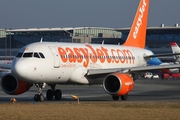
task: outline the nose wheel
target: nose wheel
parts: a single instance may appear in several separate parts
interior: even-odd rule
[[[44,95],[42,94],[35,94],[34,96],[34,100],[37,101],[42,101],[40,102],[44,101]]]
[[[42,92],[43,89],[46,85],[46,83],[38,83],[34,85],[38,88],[38,94],[35,94],[34,97],[34,101],[39,102],[37,101],[42,101],[40,102],[44,101],[44,96]]]

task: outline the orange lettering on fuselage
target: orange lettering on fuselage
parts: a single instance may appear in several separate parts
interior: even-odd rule
[[[116,49],[110,49],[108,52],[108,49],[107,49],[102,46],[99,48],[94,48],[90,45],[86,45],[86,47],[84,48],[76,48],[78,47],[71,48],[67,47],[63,48],[62,47],[58,47],[58,51],[61,59],[62,61],[63,62],[76,63],[74,62],[83,63],[84,68],[85,67],[88,67],[90,61],[91,62],[95,63],[99,62],[102,63],[106,62],[108,63],[112,63],[119,64],[117,63],[125,64],[129,64],[127,63],[134,64],[134,60],[135,58],[131,51],[123,49],[124,50]]]

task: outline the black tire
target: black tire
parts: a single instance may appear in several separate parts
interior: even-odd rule
[[[127,100],[128,98],[128,94],[123,95],[121,96],[121,100]]]
[[[119,96],[112,96],[113,100],[119,100]]]
[[[34,101],[38,102],[39,101],[39,97],[38,96],[40,95],[36,94],[34,96]]]
[[[39,97],[38,98],[40,102],[44,101],[44,96],[45,95],[41,94],[37,96]]]
[[[48,89],[47,93],[46,91],[46,96],[47,100],[52,100],[53,98],[53,91],[50,89]]]
[[[61,100],[62,94],[61,90],[57,89],[55,92],[55,99],[57,100]]]

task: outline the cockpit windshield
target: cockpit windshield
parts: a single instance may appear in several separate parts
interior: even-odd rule
[[[39,58],[43,58],[44,59],[45,58],[43,54],[40,52],[30,52],[24,53],[20,52],[15,56],[18,58],[22,58],[20,57],[27,58],[32,57]]]
[[[31,52],[29,53],[25,53],[24,52],[23,57],[33,57],[33,53]]]
[[[36,51],[34,54],[34,57],[39,58],[41,57],[39,55]]]
[[[22,57],[23,53],[19,52],[16,56],[18,58]]]
[[[42,57],[40,58],[45,58],[43,54],[41,53],[38,54]]]

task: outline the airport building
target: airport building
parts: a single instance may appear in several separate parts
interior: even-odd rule
[[[75,28],[37,28],[23,29],[5,30],[6,34],[6,37],[1,41],[3,44],[0,48],[1,49],[0,56],[14,56],[20,48],[24,46],[33,42],[39,42],[42,38],[42,41],[59,42],[79,43],[88,43],[101,44],[103,40],[104,42],[104,44],[116,44],[121,41],[121,39],[122,35],[120,31],[116,31],[116,30],[112,28],[84,27],[79,27]],[[3,52],[3,50],[5,51],[7,52]]]
[[[146,40],[146,46],[150,48],[153,52],[157,54],[160,53],[170,53],[172,52],[170,44],[170,42],[177,42],[178,45],[180,45],[180,26],[177,24],[176,24],[173,26],[166,26],[163,24],[160,25],[162,26],[154,27],[147,27]],[[119,29],[115,29],[118,31],[122,32],[122,38],[124,41],[127,37],[129,33],[130,28],[121,28]]]
[[[34,42],[38,42],[42,39],[43,41],[60,42],[87,43],[102,44],[123,44],[126,39],[128,35],[130,28],[112,28],[92,27],[78,27],[74,28],[41,28],[19,29],[0,29],[0,38],[1,42],[0,47],[0,56],[14,56],[20,48],[30,43]],[[180,28],[177,23],[175,26],[165,26],[163,23],[161,26],[157,27],[147,27],[146,46],[149,47],[155,53],[171,53],[170,42],[178,42],[176,43],[180,45]]]
[[[6,34],[6,30],[2,29],[0,29],[0,39],[1,43],[0,41],[1,45],[0,43],[0,48],[4,48],[5,46],[5,42]]]

